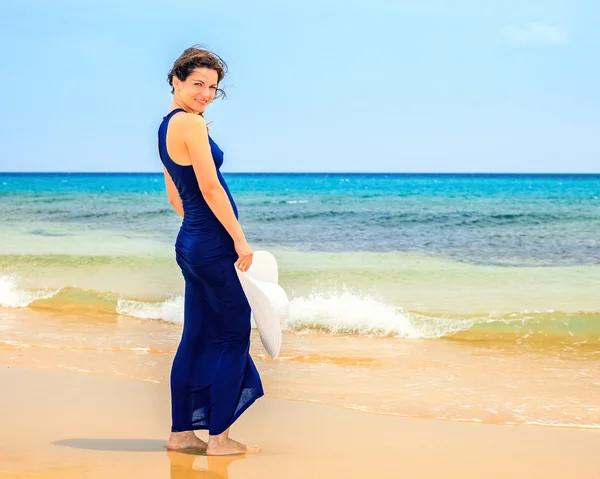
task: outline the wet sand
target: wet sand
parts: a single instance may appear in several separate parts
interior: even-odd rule
[[[263,451],[257,455],[222,458],[211,458],[198,454],[168,453],[164,448],[169,428],[169,390],[165,384],[151,384],[108,375],[71,373],[3,365],[1,369],[0,421],[3,433],[0,437],[0,478],[143,478],[228,478],[232,479],[307,478],[470,478],[599,478],[596,455],[600,442],[600,431],[538,427],[489,425],[381,416],[330,406],[264,398],[251,407],[234,426],[232,435],[240,440],[259,444]],[[205,439],[206,431],[198,434]]]
[[[468,421],[475,423],[517,425],[528,424],[590,428],[600,428],[600,405],[597,399],[600,343],[584,341],[580,344],[552,340],[547,334],[543,341],[519,342],[512,338],[484,338],[406,339],[310,333],[283,332],[282,354],[276,361],[269,358],[262,347],[257,331],[252,330],[251,353],[259,371],[268,397],[356,409],[366,412],[416,418]],[[0,309],[0,364],[35,369],[40,368],[67,372],[107,375],[163,385],[168,385],[171,365],[181,334],[181,325],[159,321],[141,320],[120,315],[72,311],[51,311],[27,308]]]

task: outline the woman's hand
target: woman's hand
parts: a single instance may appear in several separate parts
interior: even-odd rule
[[[253,256],[253,250],[246,241],[242,241],[244,242],[234,243],[235,250],[238,255],[238,259],[235,263],[235,266],[242,272],[246,272],[252,264]]]

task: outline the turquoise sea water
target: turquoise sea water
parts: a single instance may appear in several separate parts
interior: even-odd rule
[[[305,251],[397,251],[436,254],[471,263],[507,265],[587,265],[600,263],[600,247],[597,233],[600,227],[600,175],[474,175],[352,174],[230,174],[226,176],[240,209],[240,217],[251,241],[259,245],[282,246]],[[117,234],[140,234],[170,242],[179,222],[164,197],[163,180],[161,174],[1,174],[0,179],[1,218],[5,228],[20,228],[29,223],[28,235],[64,234],[64,226],[80,229],[113,231]]]

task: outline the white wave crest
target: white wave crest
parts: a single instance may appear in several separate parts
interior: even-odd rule
[[[326,293],[314,292],[310,296],[294,298],[290,305],[290,316],[285,325],[289,329],[299,330],[306,329],[324,329],[334,334],[343,333],[349,333],[371,336],[393,336],[412,339],[419,338],[436,338],[462,330],[467,329],[473,325],[473,321],[455,320],[450,320],[443,318],[429,317],[406,313],[403,309],[386,303],[369,295],[360,295],[349,292],[336,292]]]
[[[369,336],[391,336],[410,339],[423,338],[437,338],[470,328],[474,321],[460,320],[450,320],[443,318],[421,316],[405,312],[401,309],[370,296],[347,292],[332,291],[328,293],[315,292],[306,297],[291,298],[289,319],[282,325],[284,329],[296,331],[309,330],[320,330],[335,334],[355,334]],[[174,323],[183,323],[183,296],[178,296],[162,302],[152,303],[122,299],[118,301],[117,313],[143,319],[158,319]],[[253,319],[251,327],[256,327]]]
[[[134,317],[141,319],[158,319],[174,323],[183,323],[183,312],[184,300],[183,296],[178,296],[161,302],[155,303],[122,299],[119,299],[117,303],[117,313]]]
[[[57,294],[60,290],[24,290],[18,288],[18,277],[14,274],[8,274],[4,275],[0,275],[0,306],[7,308],[15,308],[26,307],[34,301],[49,298]]]
[[[141,319],[157,319],[172,323],[176,323],[183,324],[184,318],[184,296],[178,296],[161,302],[154,303],[130,300],[123,299],[119,299],[117,303],[117,313],[130,316]],[[252,317],[251,324],[254,329],[256,326]]]

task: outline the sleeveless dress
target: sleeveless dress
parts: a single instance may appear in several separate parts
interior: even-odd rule
[[[261,380],[249,353],[251,321],[251,310],[236,273],[234,263],[237,259],[233,241],[202,196],[193,167],[177,165],[169,156],[166,145],[166,136],[169,122],[174,115],[185,110],[176,109],[164,117],[158,132],[159,155],[178,190],[183,205],[184,217],[175,245],[176,259],[185,280],[184,321],[182,337],[173,361],[171,373],[172,432],[207,429],[212,436],[222,433],[257,399],[263,395]],[[219,170],[223,162],[223,152],[209,136],[211,150],[219,181],[225,190],[237,217],[237,207]]]

